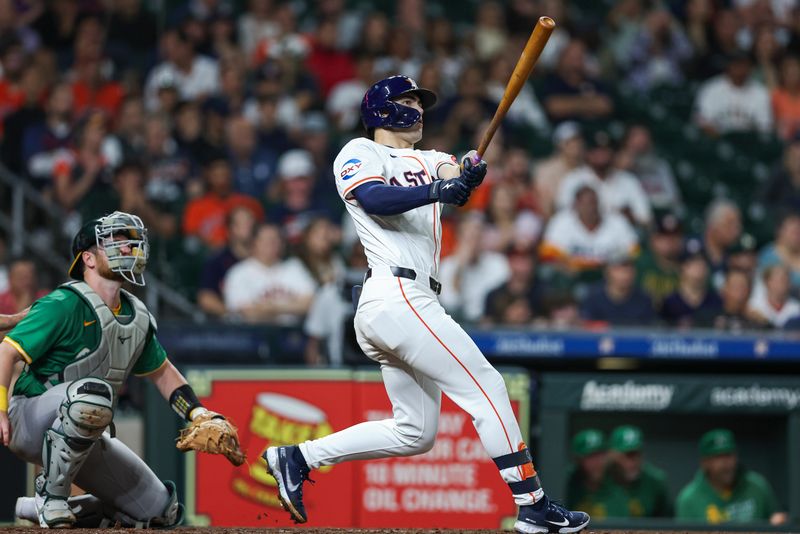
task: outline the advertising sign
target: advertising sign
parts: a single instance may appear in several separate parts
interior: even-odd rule
[[[392,410],[378,372],[322,371],[242,371],[228,370],[190,371],[187,376],[203,403],[227,415],[238,427],[248,462],[236,469],[222,457],[194,453],[186,455],[187,521],[193,525],[260,527],[280,527],[294,524],[280,507],[275,484],[260,456],[268,446],[290,444],[321,437],[363,421],[392,419]],[[427,454],[411,457],[348,462],[312,471],[313,484],[306,487],[303,498],[310,518],[306,526],[351,527],[496,528],[515,516],[515,507],[508,490],[482,446],[469,416],[443,395],[436,445]],[[527,435],[529,384],[527,374],[504,374],[515,412],[522,421],[523,434]]]

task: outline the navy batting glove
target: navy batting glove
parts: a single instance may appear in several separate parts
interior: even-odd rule
[[[487,166],[486,162],[481,160],[477,165],[473,163],[471,155],[475,151],[470,151],[462,160],[462,171],[460,176],[470,189],[474,189],[480,185],[485,177],[487,172]]]
[[[469,198],[471,190],[466,184],[461,177],[451,179],[434,181],[431,185],[429,194],[429,198],[443,203],[463,206]]]

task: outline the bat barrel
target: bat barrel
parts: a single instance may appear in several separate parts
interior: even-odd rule
[[[550,17],[542,16],[538,20],[512,74],[500,103],[490,124],[483,136],[476,151],[476,155],[472,162],[477,163],[484,154],[496,131],[531,72],[555,26],[555,21]]]

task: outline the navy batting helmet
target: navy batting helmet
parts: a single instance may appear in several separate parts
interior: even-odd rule
[[[420,100],[423,111],[433,106],[437,100],[436,94],[429,90],[418,87],[415,81],[406,76],[396,75],[382,80],[372,85],[363,98],[361,106],[361,115],[365,128],[372,129],[381,127],[400,128],[409,128],[419,121],[421,114],[415,109],[398,104],[393,100],[407,94],[415,94]]]

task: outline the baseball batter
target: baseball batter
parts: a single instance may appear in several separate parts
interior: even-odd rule
[[[370,264],[354,320],[358,341],[366,355],[380,363],[384,385],[393,406],[393,419],[362,423],[316,440],[285,447],[269,447],[263,455],[268,471],[277,481],[281,502],[298,523],[308,520],[302,500],[302,486],[312,469],[349,460],[415,455],[431,450],[436,436],[442,391],[470,415],[486,450],[493,459],[520,509],[515,529],[520,532],[578,532],[587,526],[590,517],[582,512],[571,512],[546,497],[510,405],[503,378],[488,362],[464,330],[446,314],[437,297],[441,287],[437,279],[441,242],[441,204],[463,205],[487,173],[484,161],[474,166],[469,156],[464,158],[463,170],[451,154],[413,149],[422,136],[424,110],[435,104],[436,96],[405,76],[392,76],[373,85],[362,98],[361,116],[370,138],[357,138],[346,144],[335,160],[333,171],[340,196],[353,219]]]
[[[168,527],[178,525],[183,516],[172,481],[162,482],[140,458],[107,431],[111,426],[119,390],[130,373],[149,377],[175,410],[189,421],[223,417],[204,409],[180,372],[171,364],[156,336],[156,322],[141,301],[120,287],[125,280],[143,286],[148,252],[147,231],[138,216],[117,212],[86,223],[72,241],[74,260],[68,273],[75,279],[35,302],[27,314],[0,343],[0,442],[23,460],[44,466],[36,482],[36,497],[17,499],[16,515],[49,528],[92,527],[118,524],[133,527]],[[14,364],[20,360],[26,363],[8,402],[8,389]],[[70,499],[72,482],[88,494]]]

